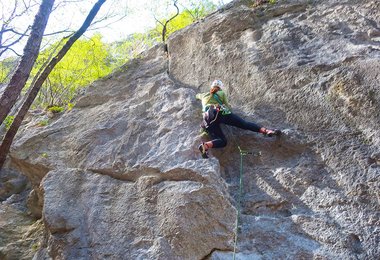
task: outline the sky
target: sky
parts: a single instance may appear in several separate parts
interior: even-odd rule
[[[101,12],[103,13],[110,9],[113,10],[117,9],[121,12],[126,11],[126,17],[122,20],[109,25],[108,28],[102,28],[100,31],[104,37],[105,41],[110,42],[120,39],[125,38],[129,35],[136,32],[143,32],[150,28],[154,28],[156,23],[152,11],[153,9],[160,10],[162,14],[158,13],[157,17],[164,16],[168,12],[176,12],[175,6],[171,5],[167,6],[164,2],[172,2],[165,0],[130,0],[126,1],[115,0],[111,0],[103,6]],[[231,2],[233,0],[209,0],[218,6]],[[179,7],[184,6],[190,6],[187,0],[179,0]]]
[[[126,16],[123,20],[116,22],[104,28],[100,29],[101,34],[104,36],[105,41],[110,42],[120,39],[125,38],[129,35],[136,32],[143,32],[150,28],[155,27],[155,21],[150,8],[154,8],[151,4],[152,0],[135,0],[127,2],[129,3],[125,8]],[[170,9],[174,9],[172,10],[175,11],[174,7]],[[158,1],[155,2],[158,3]]]
[[[107,0],[103,5],[95,19],[101,19],[105,17],[115,16],[93,26],[83,35],[89,37],[96,32],[100,32],[103,36],[103,40],[108,43],[123,39],[129,35],[136,32],[142,32],[155,27],[156,23],[155,19],[153,15],[153,9],[157,18],[166,18],[168,13],[175,13],[176,9],[172,4],[172,0]],[[67,29],[76,30],[80,27],[93,5],[98,0],[55,0],[55,10],[51,13],[45,34],[49,34],[55,32]],[[4,20],[9,14],[15,3],[32,3],[33,6],[28,13],[21,16],[13,21],[13,26],[20,31],[25,31],[25,28],[33,23],[34,17],[42,0],[0,0],[0,27]],[[46,37],[43,43],[42,48],[63,37],[61,34],[48,38]],[[180,9],[184,6],[189,7],[191,1],[196,3],[198,0],[178,0]],[[219,7],[232,1],[233,0],[209,0]],[[26,37],[15,49],[22,55],[22,50],[26,42]],[[121,21],[119,17],[124,17]],[[18,9],[22,9],[21,5]],[[12,55],[12,52],[7,55]]]

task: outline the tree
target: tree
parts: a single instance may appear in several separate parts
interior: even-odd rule
[[[176,15],[173,13],[168,13],[169,7],[173,5],[173,0],[168,0],[166,1],[152,1],[151,8],[151,12],[157,23],[156,27],[144,33],[136,33],[123,40],[115,42],[110,45],[110,53],[112,57],[112,63],[113,67],[118,67],[122,65],[130,59],[137,57],[141,52],[162,41],[165,41],[170,34],[185,27],[190,24],[201,19],[213,11],[218,7],[209,0],[188,0],[186,6],[177,1],[178,5],[183,11]],[[172,18],[162,18],[164,17],[174,17]],[[164,29],[165,23],[166,25],[165,31]]]
[[[0,125],[1,125],[15,103],[22,90],[26,83],[38,55],[44,31],[46,27],[48,19],[52,9],[55,0],[43,0],[41,4],[38,12],[34,20],[31,33],[25,46],[23,55],[19,64],[9,83],[0,99]]]
[[[27,93],[27,97],[20,110],[14,119],[12,124],[6,134],[0,147],[0,169],[1,169],[5,161],[11,145],[16,134],[27,112],[32,104],[38,93],[42,85],[51,72],[57,64],[65,55],[74,43],[87,29],[106,0],[99,0],[93,7],[82,25],[79,30],[74,33],[63,46],[55,57],[51,59],[47,66],[43,70],[42,72],[32,86],[28,94]]]
[[[111,68],[117,68],[125,64],[129,60],[138,57],[139,54],[145,50],[151,47],[155,44],[160,41],[160,32],[154,29],[152,29],[145,33],[135,33],[131,35],[126,39],[116,42],[110,44],[109,48],[109,52],[111,56],[110,60],[111,64]]]
[[[80,39],[76,41],[64,57],[49,75],[42,87],[36,100],[33,105],[42,107],[63,106],[71,102],[79,90],[94,81],[112,72],[111,60],[109,50],[107,46],[102,40],[102,36],[100,34],[96,34],[88,39]],[[45,62],[49,59],[49,54],[60,43],[56,43],[41,53],[35,65],[39,65]],[[36,75],[38,69],[36,68],[32,71],[32,75]]]
[[[183,28],[192,23],[197,21],[205,16],[212,11],[218,7],[208,0],[194,1],[187,1],[188,5],[186,6],[178,3],[178,1],[174,0],[173,4],[176,8],[176,13],[171,15],[169,19],[159,19],[154,15],[155,20],[158,24],[155,29],[161,33],[161,40],[165,43],[167,37],[173,32]],[[185,10],[180,12],[178,4]],[[163,16],[170,16],[167,13]],[[152,12],[155,12],[154,8]]]
[[[177,4],[177,1],[179,0],[174,0],[173,3],[177,11],[176,12],[172,17],[168,19],[164,22],[162,22],[156,18],[155,19],[158,23],[162,25],[162,42],[165,43],[166,41],[167,31],[167,27],[168,23],[176,17],[179,13],[179,8]]]
[[[216,7],[213,3],[208,1],[209,0],[205,0],[195,3],[190,3],[190,8],[184,7],[185,10],[178,15],[168,24],[167,29],[167,34],[169,35],[174,32],[185,27],[194,22],[195,22],[204,17],[213,10],[217,8]]]
[[[208,0],[195,1],[193,0],[194,1],[189,1],[189,7],[183,6],[183,7],[186,11],[180,14],[185,15],[186,13],[192,17],[192,22],[198,21],[199,20],[204,17],[213,10],[214,10],[218,7],[210,1]]]

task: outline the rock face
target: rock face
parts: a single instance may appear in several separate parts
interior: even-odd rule
[[[30,190],[26,177],[13,170],[7,169],[2,169],[0,172],[0,259],[32,259],[40,245],[44,228],[41,220],[35,221],[35,219],[28,214],[28,210],[26,204],[28,194]]]
[[[1,170],[0,181],[0,201],[3,201],[7,199],[14,194],[18,194],[25,190],[28,184],[27,179],[25,176],[13,170],[6,169],[2,171]]]
[[[200,159],[194,141],[199,141],[197,115],[188,109],[196,106],[194,99],[195,91],[189,87],[173,82],[167,73],[167,61],[161,45],[147,53],[144,59],[131,62],[118,72],[90,87],[87,94],[78,101],[75,108],[44,129],[38,128],[26,130],[16,144],[11,161],[32,178],[35,187],[43,180],[37,193],[44,203],[43,217],[48,233],[48,253],[50,257],[69,259],[104,258],[119,259],[127,258],[156,259],[201,259],[216,249],[229,250],[233,237],[233,229],[236,213],[231,201],[227,185],[220,175],[220,166],[217,159],[206,161]]]
[[[32,259],[41,245],[41,239],[43,235],[43,225],[41,220],[34,222],[27,214],[23,213],[11,206],[6,204],[0,204],[0,259],[16,259],[25,260]]]
[[[241,199],[242,213],[237,243],[237,259],[377,259],[380,255],[380,186],[380,143],[379,116],[380,87],[380,1],[304,1],[300,0],[266,4],[253,8],[245,1],[236,1],[226,8],[172,35],[168,41],[169,57],[163,51],[163,46],[157,46],[108,77],[94,83],[78,101],[74,109],[44,128],[25,127],[14,146],[11,155],[12,164],[23,171],[32,180],[38,199],[43,205],[42,215],[47,231],[46,243],[34,258],[88,259],[231,259],[233,252],[237,202]],[[266,126],[286,129],[280,138],[268,138],[234,128],[224,128],[230,143],[225,148],[212,151],[212,159],[202,160],[196,147],[201,140],[199,133],[200,104],[193,98],[198,91],[207,91],[210,83],[216,77],[223,81],[235,113]],[[239,196],[240,155],[236,146],[248,151],[261,151],[261,157],[244,155],[243,194]]]

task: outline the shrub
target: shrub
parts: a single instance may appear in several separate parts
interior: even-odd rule
[[[69,111],[73,109],[74,105],[74,104],[69,102],[67,105],[67,110]]]
[[[49,122],[49,120],[47,119],[43,119],[45,120],[41,120],[38,124],[38,126],[47,126]]]
[[[59,113],[63,111],[64,111],[64,107],[56,106],[51,106],[53,107],[49,107],[48,110],[49,111],[53,112],[54,113]]]

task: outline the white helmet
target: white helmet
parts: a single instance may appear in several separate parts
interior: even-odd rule
[[[214,80],[211,85],[211,88],[218,86],[218,87],[222,88],[224,85],[222,81],[220,80]]]

